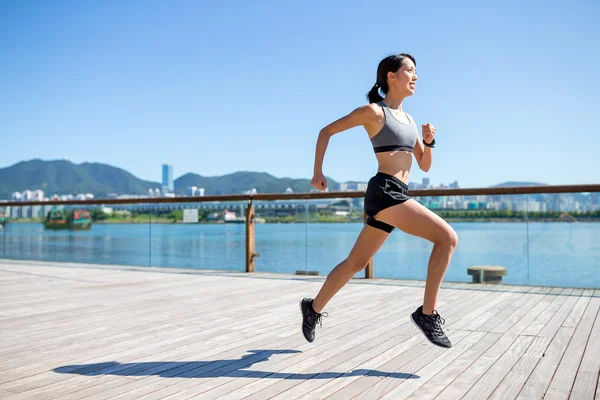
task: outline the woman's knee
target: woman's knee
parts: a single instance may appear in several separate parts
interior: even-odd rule
[[[370,259],[368,259],[364,256],[360,255],[351,255],[345,260],[348,266],[353,272],[353,273],[357,273],[363,270],[367,265]]]
[[[456,232],[452,227],[448,226],[440,236],[436,242],[436,244],[445,246],[453,250],[457,247],[458,243],[458,236]]]

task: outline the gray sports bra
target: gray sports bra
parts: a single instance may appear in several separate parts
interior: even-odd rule
[[[412,152],[416,143],[418,132],[415,122],[409,117],[410,124],[405,124],[398,121],[383,102],[378,102],[384,111],[385,117],[384,124],[380,131],[374,136],[370,138],[374,149],[375,153],[402,150]]]

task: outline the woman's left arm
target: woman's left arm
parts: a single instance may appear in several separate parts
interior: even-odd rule
[[[428,172],[431,167],[432,161],[432,150],[433,142],[436,130],[434,126],[429,123],[422,125],[422,130],[423,142],[430,144],[430,146],[427,146],[422,143],[420,139],[417,134],[417,140],[415,144],[414,151],[414,155],[416,159],[420,169],[425,172]]]

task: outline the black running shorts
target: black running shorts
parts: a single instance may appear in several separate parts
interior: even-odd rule
[[[384,222],[375,220],[374,216],[381,211],[394,205],[401,204],[410,199],[408,195],[408,186],[403,182],[394,176],[379,172],[369,180],[364,200],[364,209],[367,215],[367,224],[374,227],[385,231],[389,233],[393,231],[394,227]]]

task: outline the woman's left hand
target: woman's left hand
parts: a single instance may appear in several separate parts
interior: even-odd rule
[[[433,141],[436,130],[434,126],[429,123],[422,125],[422,135],[424,142],[429,143]]]

